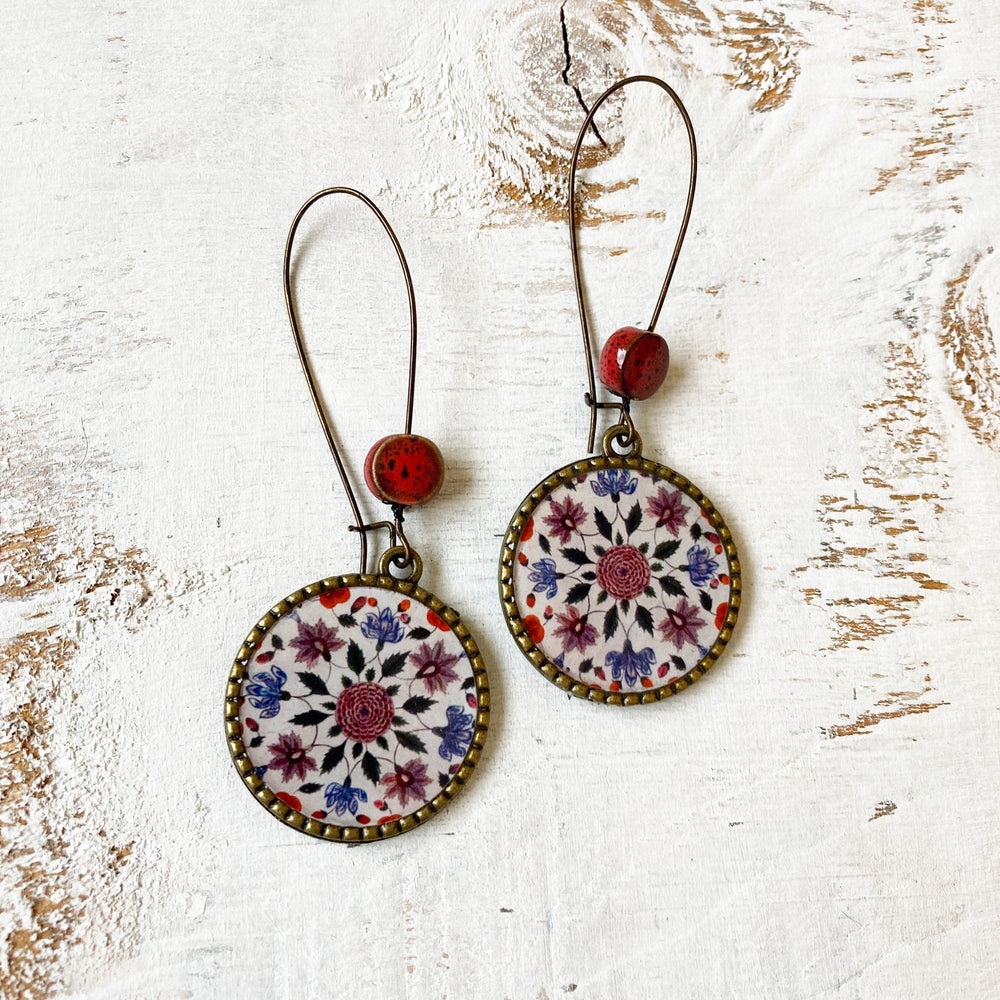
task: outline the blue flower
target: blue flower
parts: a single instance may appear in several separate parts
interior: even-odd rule
[[[473,715],[463,712],[461,705],[452,705],[447,708],[447,725],[442,727],[433,727],[432,732],[443,739],[438,752],[443,759],[450,760],[456,757],[463,757],[472,738],[473,730]]]
[[[533,592],[545,592],[546,598],[550,600],[556,595],[558,586],[556,563],[552,558],[544,558],[535,562],[532,570],[529,574],[529,580],[534,583]]]
[[[626,469],[614,469],[597,472],[597,483],[591,481],[591,487],[594,493],[600,497],[611,495],[616,502],[619,495],[624,494],[630,495],[635,493],[637,481]]]
[[[398,643],[404,636],[404,627],[390,607],[386,607],[380,613],[369,612],[365,621],[360,627],[362,633],[366,638],[376,640],[379,644],[390,643]]]
[[[653,649],[648,647],[636,652],[633,648],[630,641],[626,639],[622,653],[608,652],[606,659],[606,666],[611,667],[613,680],[621,681],[627,686],[635,685],[640,674],[646,676],[650,674],[655,655]]]
[[[343,815],[347,810],[354,816],[357,812],[359,802],[368,802],[368,795],[363,789],[352,787],[349,775],[342,784],[336,782],[327,785],[324,792],[328,809],[333,808],[337,816]]]
[[[272,666],[270,673],[259,673],[252,676],[252,683],[247,685],[247,692],[251,706],[261,711],[261,719],[271,719],[279,713],[282,696],[282,689],[287,680],[287,675],[276,666]]]
[[[688,550],[687,555],[688,572],[693,586],[700,587],[707,585],[715,575],[718,569],[718,562],[711,558],[711,551],[705,547],[701,547],[696,544]]]

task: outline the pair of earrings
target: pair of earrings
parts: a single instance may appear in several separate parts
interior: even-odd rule
[[[414,292],[402,248],[386,218],[367,195],[337,186],[316,193],[299,210],[290,229],[284,255],[284,292],[292,332],[311,396],[350,504],[361,545],[360,572],[322,579],[281,600],[252,629],[237,654],[226,688],[225,727],[232,758],[247,787],[272,814],[299,831],[327,840],[354,843],[384,839],[412,829],[438,812],[466,783],[480,757],[489,725],[489,684],[478,646],[457,613],[419,585],[423,563],[404,532],[404,512],[433,498],[443,482],[443,461],[435,444],[411,432],[417,339]],[[565,691],[591,701],[622,705],[654,702],[687,686],[709,669],[730,638],[738,613],[741,589],[739,559],[728,528],[710,501],[683,476],[642,456],[642,442],[631,413],[631,402],[651,397],[665,379],[669,357],[666,342],[654,332],[690,219],[697,172],[696,144],[690,117],[676,93],[658,78],[643,76],[618,81],[595,102],[579,132],[570,168],[569,223],[575,285],[588,372],[589,452],[594,450],[598,409],[617,408],[616,422],[603,435],[602,450],[551,473],[520,504],[505,534],[500,561],[500,598],[508,626],[520,649],[542,674]],[[359,198],[374,213],[391,239],[403,270],[410,308],[409,380],[404,432],[376,441],[365,458],[364,477],[371,494],[391,508],[392,520],[365,523],[316,386],[292,301],[290,271],[293,240],[302,217],[316,201],[337,193]],[[643,80],[664,89],[682,115],[690,144],[691,170],[684,216],[649,328],[624,327],[613,334],[600,353],[599,379],[619,402],[598,401],[579,263],[575,207],[575,179],[581,144],[598,108],[619,88]],[[377,574],[368,574],[368,532],[387,530],[390,544],[378,559]]]

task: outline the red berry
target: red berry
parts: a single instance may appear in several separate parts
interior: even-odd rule
[[[367,486],[374,496],[386,503],[408,506],[416,506],[427,502],[437,494],[443,482],[444,470],[443,459],[437,447],[428,439],[414,435],[390,435],[379,440],[369,451],[365,461],[364,474]]]
[[[642,400],[652,396],[663,382],[669,366],[669,351],[665,340],[653,332],[631,327],[626,327],[616,331],[605,344],[600,354],[599,373],[601,383],[613,393],[626,398]]]

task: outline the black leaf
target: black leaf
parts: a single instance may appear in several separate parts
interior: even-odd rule
[[[538,543],[540,548],[547,554],[551,554],[551,546],[547,537],[539,533],[538,538]]]
[[[690,530],[690,534],[692,538],[696,540],[700,538],[702,534],[702,530],[699,524],[696,523],[691,526]]]
[[[386,693],[391,697],[395,697],[398,693],[401,687],[397,684],[392,684],[385,687]]]
[[[655,592],[652,586],[647,585],[644,589],[643,592],[646,597],[653,598],[655,597]]]
[[[700,604],[705,611],[712,611],[713,603],[711,596],[705,591],[699,591]]]
[[[383,661],[382,668],[382,673],[383,677],[394,676],[401,672],[407,660],[409,653],[405,651],[395,653],[389,656]]]
[[[444,773],[439,773],[438,778],[439,784],[441,788],[445,788],[449,784],[451,779],[449,774]]]
[[[319,790],[322,786],[318,783],[314,783],[310,782],[302,785],[299,787],[298,791],[304,794],[311,794]]]
[[[590,590],[592,585],[586,582],[582,582],[574,585],[568,592],[565,599],[568,604],[575,604],[580,602],[589,596]]]
[[[667,575],[658,580],[664,593],[675,596],[685,596],[686,592],[680,581],[671,576]]]
[[[617,605],[613,604],[605,615],[603,630],[605,640],[610,639],[616,634],[619,623],[619,619]]]
[[[356,620],[353,615],[347,614],[338,615],[338,620],[341,626],[346,628],[353,627],[357,624]]]
[[[308,688],[311,694],[326,695],[330,694],[324,681],[317,675],[306,671],[297,672],[298,678],[303,685]]]
[[[384,736],[377,736],[375,742],[380,748],[384,750],[388,750],[389,748],[388,742]]]
[[[426,744],[415,734],[400,730],[393,730],[394,733],[400,745],[405,749],[422,754],[427,752]]]
[[[578,669],[579,673],[584,674],[590,672],[593,668],[593,662],[592,658],[588,658],[580,662]]]
[[[562,555],[568,560],[578,565],[585,565],[591,563],[591,559],[582,549],[568,547],[561,549]]]
[[[624,541],[623,535],[619,530],[615,534],[615,545],[622,545]]]
[[[368,683],[373,682],[375,677],[375,671],[373,667],[369,667],[365,672],[365,678]]]
[[[364,668],[365,662],[364,655],[360,647],[355,640],[351,640],[348,647],[347,660],[347,665],[355,674],[359,676]]]
[[[322,707],[332,712],[336,710],[336,701],[329,701],[321,703],[321,707]]]
[[[651,614],[649,610],[643,606],[637,604],[635,616],[637,625],[649,635],[653,635],[653,623]]]
[[[603,512],[599,508],[595,510],[595,520],[597,528],[601,535],[609,541],[612,539],[612,528],[611,523]]]
[[[409,633],[409,637],[418,640],[426,639],[431,634],[429,629],[419,626],[412,629]]]
[[[334,769],[344,759],[345,753],[346,743],[342,743],[334,746],[329,749],[324,756],[320,770],[323,773],[327,773]]]
[[[399,715],[394,715],[390,723],[394,726],[405,726],[409,724],[408,720],[404,717]]]
[[[686,670],[686,665],[683,659],[680,656],[674,655],[670,657],[672,663],[676,669],[682,672]]]
[[[475,684],[475,677],[471,676],[465,679],[462,683],[461,688],[464,690],[471,689]]]
[[[627,614],[630,608],[630,601],[626,599],[621,601],[621,609],[622,613]]]
[[[636,500],[628,515],[626,521],[626,529],[629,535],[635,532],[642,520],[642,513],[640,503]]]
[[[424,712],[437,703],[436,699],[432,699],[422,695],[414,695],[407,699],[403,704],[403,710],[411,714],[419,714]]]
[[[330,717],[329,713],[318,710],[311,710],[292,717],[291,723],[300,726],[314,726]]]
[[[381,776],[381,765],[378,759],[370,752],[366,752],[362,760],[362,770],[366,777],[374,783],[378,782]]]
[[[352,746],[351,750],[352,756],[355,760],[359,757],[364,749],[363,743],[359,742],[355,742]]]
[[[342,674],[341,677],[341,681],[342,685],[345,689],[351,686],[353,682],[350,678]]]
[[[258,747],[262,744],[264,737],[259,735],[251,740],[249,744],[249,748],[254,748]]]
[[[653,555],[655,559],[665,560],[670,558],[676,553],[680,546],[680,539],[675,539],[661,542],[655,548]]]
[[[276,649],[283,649],[284,647],[283,641],[278,635],[272,634],[271,638],[272,646]]]
[[[604,555],[607,550],[604,546],[598,545],[594,545],[593,548],[595,554],[599,556]]]
[[[341,735],[341,728],[337,725],[332,725],[328,731],[328,737],[335,738]]]
[[[643,541],[638,547],[639,551],[644,554],[648,553],[649,545],[648,541]]]
[[[587,571],[581,574],[584,580],[592,581],[596,580],[596,573],[593,571]]]
[[[601,589],[598,594],[596,599],[596,603],[600,604],[607,600],[608,596],[607,592],[605,590]]]

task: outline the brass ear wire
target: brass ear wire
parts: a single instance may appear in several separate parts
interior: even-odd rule
[[[619,424],[633,429],[629,415],[627,400],[622,403],[603,402],[597,400],[593,356],[583,292],[576,223],[575,185],[579,154],[586,134],[599,108],[612,94],[628,85],[639,82],[648,82],[660,87],[670,97],[680,113],[686,127],[690,151],[690,171],[688,192],[683,217],[673,252],[648,328],[652,332],[657,322],[674,273],[691,215],[697,176],[697,148],[692,122],[682,101],[675,91],[661,79],[650,76],[633,76],[619,81],[606,90],[593,105],[587,115],[578,135],[571,160],[569,183],[569,227],[574,280],[587,368],[589,390],[585,397],[590,413],[588,451],[593,451],[596,433],[597,409],[620,407]]]
[[[283,268],[283,283],[286,308],[299,358],[311,397],[355,519],[349,529],[359,532],[361,546],[360,561],[360,574],[366,573],[368,552],[367,531],[384,527],[390,531],[392,550],[397,550],[394,563],[402,568],[413,563],[416,570],[415,554],[406,538],[402,528],[402,509],[393,505],[394,522],[383,521],[366,524],[363,520],[355,493],[336,442],[331,422],[321,402],[314,373],[306,351],[292,298],[291,281],[291,257],[294,238],[298,227],[307,210],[316,202],[329,195],[344,194],[360,199],[379,220],[394,246],[403,272],[409,305],[410,325],[410,341],[404,434],[411,435],[417,350],[417,324],[415,298],[410,272],[400,243],[390,224],[375,203],[360,191],[347,187],[331,187],[317,192],[305,202],[294,217],[286,241]]]

